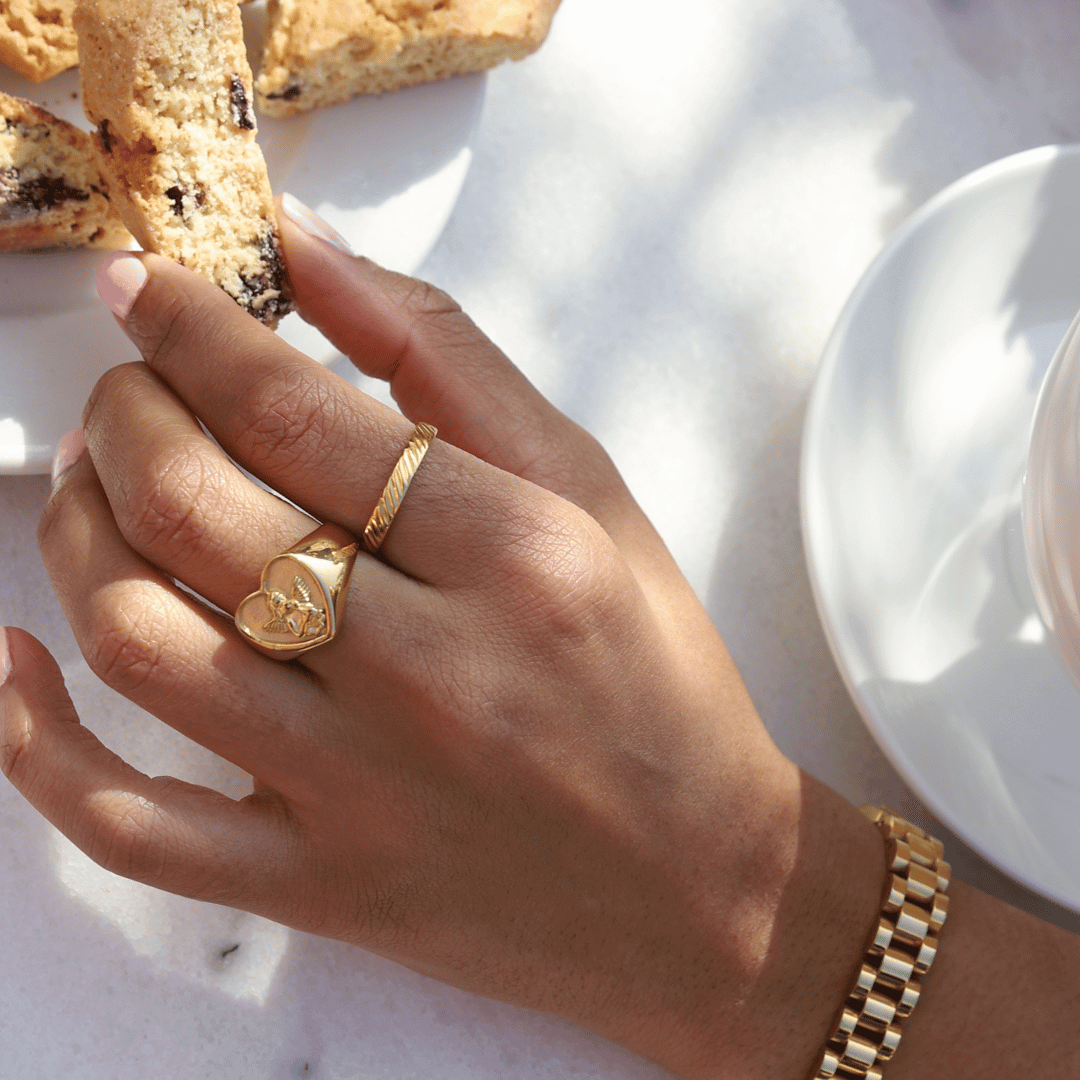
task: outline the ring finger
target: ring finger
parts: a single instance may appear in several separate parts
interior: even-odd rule
[[[112,368],[98,383],[85,412],[84,432],[96,472],[120,533],[136,554],[228,613],[236,610],[242,599],[257,588],[263,567],[272,557],[288,549],[316,527],[311,517],[256,485],[236,468],[204,432],[188,409],[143,363]],[[364,579],[349,593],[347,623],[406,626],[412,619],[421,595],[429,608],[432,598],[419,584],[362,554],[354,576]],[[349,664],[363,663],[377,645],[370,636],[351,643]],[[335,648],[303,656],[306,664],[319,672],[332,667]],[[420,621],[429,623],[434,615],[426,608]],[[57,574],[65,574],[64,562],[57,563]]]

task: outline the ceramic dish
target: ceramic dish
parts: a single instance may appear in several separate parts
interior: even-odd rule
[[[1046,368],[1080,304],[1080,149],[1049,147],[1020,154],[980,169],[937,196],[894,237],[855,289],[826,349],[808,412],[803,448],[801,488],[804,537],[811,581],[833,654],[862,716],[897,771],[936,816],[990,861],[1021,883],[1075,910],[1080,910],[1080,698],[1044,630],[1028,584],[1020,525],[1020,491],[1035,400]]]
[[[259,134],[274,191],[288,190],[319,212],[360,251],[394,270],[415,273],[442,231],[459,194],[471,159],[469,143],[482,107],[485,79],[474,75],[311,112],[288,120],[259,119]],[[93,382],[112,364],[134,358],[133,350],[95,295],[91,276],[103,253],[86,251],[0,255],[0,474],[48,472],[56,440],[76,424]],[[28,98],[85,129],[76,70],[35,85],[0,66],[0,91]],[[278,329],[284,338],[324,363],[338,358],[335,349],[293,314]],[[257,54],[265,18],[261,3],[244,8],[245,29],[250,50]]]

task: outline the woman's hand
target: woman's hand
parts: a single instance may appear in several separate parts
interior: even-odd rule
[[[104,263],[99,286],[144,359],[103,376],[84,412],[85,442],[69,439],[39,533],[43,556],[89,666],[105,681],[167,723],[253,774],[254,794],[238,802],[174,779],[138,774],[79,724],[55,664],[34,638],[9,631],[11,666],[1,710],[4,771],[37,808],[105,868],[177,893],[243,908],[301,929],[344,939],[471,990],[569,1016],[688,1075],[800,1076],[819,1049],[874,916],[883,863],[875,830],[784,760],[769,740],[711,623],[599,445],[544,401],[445,294],[344,253],[292,204],[282,232],[299,309],[366,373],[388,380],[405,420],[298,353],[193,274],[157,256],[115,255]],[[409,434],[420,419],[440,428],[378,557],[359,554],[339,636],[290,664],[254,652],[226,618],[175,587],[175,578],[227,613],[257,586],[263,564],[314,528],[309,516],[247,479],[231,458],[316,518],[360,533]],[[673,477],[674,497],[693,498],[693,475]],[[812,964],[812,981],[792,975]]]

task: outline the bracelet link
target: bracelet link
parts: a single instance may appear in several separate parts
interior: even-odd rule
[[[836,1025],[811,1076],[815,1080],[882,1080],[882,1065],[893,1057],[901,1041],[900,1021],[910,1015],[921,997],[921,978],[927,974],[937,955],[939,933],[947,917],[948,900],[945,895],[951,876],[951,867],[943,858],[943,844],[884,806],[862,807],[862,812],[877,826],[885,841],[886,874],[880,914],[853,987],[843,1004]]]

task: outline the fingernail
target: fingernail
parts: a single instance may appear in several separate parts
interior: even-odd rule
[[[347,240],[321,217],[290,193],[284,193],[281,199],[281,207],[286,216],[308,234],[329,243],[340,251],[348,255],[356,255]]]
[[[82,456],[87,448],[82,428],[76,428],[66,434],[59,440],[53,461],[52,472],[52,481],[54,485],[61,476]]]
[[[135,301],[146,282],[148,276],[145,266],[136,254],[129,252],[113,252],[103,261],[98,270],[96,278],[96,284],[100,296],[113,313],[122,321],[126,319]]]
[[[9,677],[11,670],[11,665],[8,632],[6,627],[0,627],[0,690],[5,685]]]

